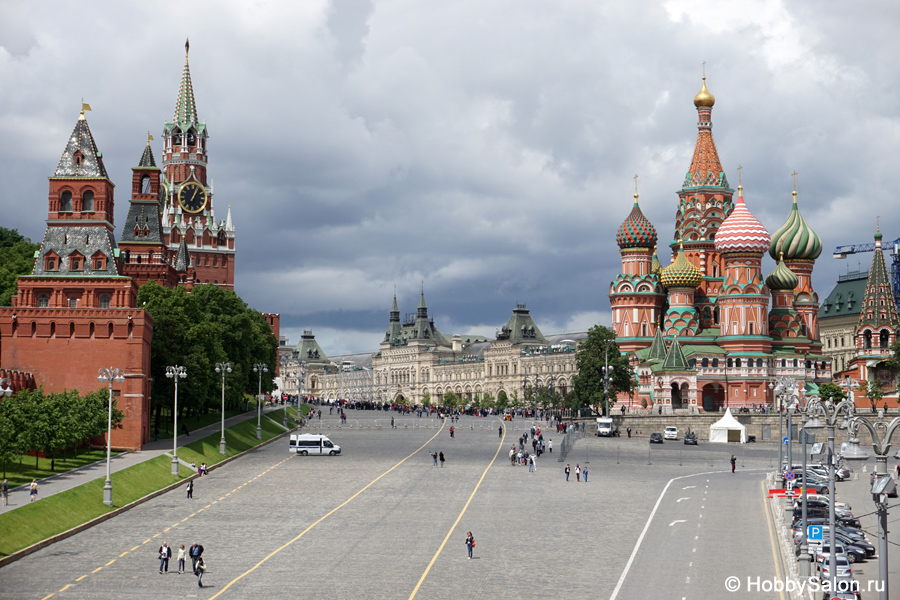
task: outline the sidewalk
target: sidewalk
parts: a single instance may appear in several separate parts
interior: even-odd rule
[[[106,470],[106,459],[83,467],[45,478],[38,481],[38,499],[53,495],[73,488],[98,478],[105,478]],[[110,472],[114,473],[167,453],[171,454],[173,447],[173,441],[169,439],[150,442],[144,445],[140,451],[129,452],[113,457],[110,462]],[[29,486],[25,485],[9,490],[9,506],[0,506],[0,514],[10,511],[29,503]],[[178,447],[183,446],[214,433],[221,431],[221,421],[191,432],[190,436],[178,435]],[[250,419],[256,419],[256,412],[247,412],[225,420],[225,428]],[[282,408],[281,404],[263,408],[263,414]]]

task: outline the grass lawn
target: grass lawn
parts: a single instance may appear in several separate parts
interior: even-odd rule
[[[18,472],[19,463],[6,463],[5,468],[5,476],[9,481],[10,489],[21,485],[30,483],[33,478],[39,480],[106,459],[106,449],[95,449],[93,450],[79,450],[77,458],[72,451],[68,451],[68,458],[64,459],[60,457],[56,458],[54,471],[50,470],[51,462],[50,458],[38,458],[38,469],[35,469],[35,456],[24,456],[22,460],[22,473]],[[117,456],[120,452],[112,452],[112,456]]]
[[[72,489],[47,497],[0,515],[0,556],[5,556],[52,536],[72,528],[113,510],[102,503],[105,476]],[[120,507],[160,489],[173,482],[171,471],[171,459],[165,455],[112,474],[113,500],[115,507]],[[182,466],[179,471],[182,478],[190,475],[190,470]]]
[[[226,429],[225,433],[227,457],[219,453],[219,444],[221,437],[221,433],[215,433],[179,448],[178,453],[178,458],[188,463],[193,462],[198,466],[204,462],[210,465],[216,464],[228,457],[238,454],[272,438],[284,433],[284,429],[265,418],[261,419],[262,440],[256,440],[256,419],[251,419]],[[276,421],[280,421],[281,415],[279,411]],[[270,417],[276,413],[267,413]]]
[[[221,411],[217,411],[185,418],[179,416],[179,435],[183,435],[182,424],[186,424],[189,431],[199,429],[208,425],[221,422]],[[172,428],[174,424],[171,410],[163,410],[160,422],[159,440],[172,439]],[[245,411],[239,410],[226,410],[225,415],[226,419],[245,413]],[[252,411],[255,412],[255,401],[251,401]],[[155,430],[152,430],[152,436],[155,440]]]

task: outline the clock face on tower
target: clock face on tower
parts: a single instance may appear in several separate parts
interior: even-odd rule
[[[195,182],[187,182],[180,187],[178,194],[178,200],[183,210],[189,213],[198,213],[203,210],[207,202],[207,195],[203,186]]]

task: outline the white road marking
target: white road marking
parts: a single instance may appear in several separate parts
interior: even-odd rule
[[[685,520],[674,520],[676,521],[672,521],[669,525],[671,527],[678,523],[682,523],[687,521]]]
[[[691,498],[688,497],[684,497],[680,498],[675,502],[679,503],[683,500],[687,500]]]
[[[615,600],[624,583],[631,566],[633,563],[651,523],[659,507],[664,496],[672,482],[689,477],[713,473],[721,473],[729,471],[717,471],[706,473],[698,473],[680,476],[670,479],[664,487],[659,496],[650,514],[630,556],[616,585],[609,600]]]
[[[697,486],[686,486],[682,488],[684,490],[688,489],[692,489],[696,487]]]

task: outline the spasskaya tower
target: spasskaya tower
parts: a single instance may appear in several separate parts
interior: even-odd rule
[[[229,204],[226,219],[216,222],[213,199],[214,188],[212,179],[208,179],[208,155],[207,151],[208,131],[206,123],[199,121],[193,92],[188,59],[189,43],[185,42],[185,62],[173,119],[164,125],[161,184],[164,198],[162,209],[163,236],[166,247],[171,256],[176,256],[183,239],[190,256],[191,266],[195,272],[194,284],[211,283],[234,290],[235,233]]]

